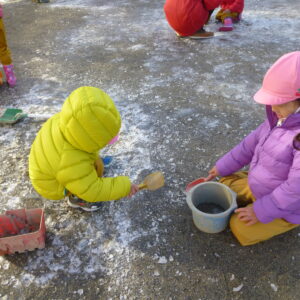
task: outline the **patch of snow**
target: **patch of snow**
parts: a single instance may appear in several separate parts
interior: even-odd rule
[[[146,233],[142,230],[133,230],[130,218],[126,209],[124,210],[113,202],[109,203],[114,226],[118,234],[107,243],[102,228],[106,228],[105,219],[99,214],[91,214],[91,218],[74,218],[70,209],[66,208],[64,202],[58,202],[45,201],[45,208],[62,210],[65,212],[55,218],[51,215],[46,215],[46,226],[55,235],[45,249],[36,251],[28,260],[19,277],[2,283],[9,285],[22,285],[29,286],[33,284],[45,287],[50,281],[58,276],[58,271],[71,275],[80,274],[87,278],[98,272],[109,272],[122,263],[123,256],[118,256],[111,261],[109,258],[112,253],[126,254],[128,260],[133,259],[128,254],[128,248],[133,241],[147,235],[152,234],[156,235],[158,230],[158,223],[154,221],[151,228]],[[152,166],[150,161],[149,148],[151,142],[148,137],[150,132],[146,125],[150,118],[144,113],[139,105],[135,103],[124,103],[118,100],[118,96],[114,95],[116,99],[115,102],[122,116],[123,122],[119,142],[103,150],[102,155],[108,154],[114,156],[114,160],[107,172],[107,176],[128,175],[134,182],[143,170],[151,170]],[[16,106],[20,101],[24,107],[20,106],[26,113],[45,114],[54,114],[60,111],[63,102],[67,95],[61,91],[50,95],[48,83],[43,85],[34,84],[29,91],[24,93],[23,98],[27,100],[17,99]],[[22,201],[20,197],[14,195],[20,187],[17,182],[7,181],[1,183],[1,192],[7,208],[22,208]],[[0,141],[1,145],[10,145],[13,154],[20,145],[18,131],[24,124],[20,122],[19,126],[1,129]],[[40,126],[32,123],[29,131],[26,131],[24,137],[28,136],[23,144],[24,151],[28,153],[35,135]],[[73,237],[73,243],[71,246],[63,236],[73,234],[75,227],[81,228]],[[0,269],[5,270],[9,269],[10,263],[0,257]],[[133,199],[124,199],[127,207]],[[38,274],[42,264],[44,270],[44,274]],[[4,159],[4,164],[10,155],[8,153]]]
[[[159,258],[158,263],[161,264],[166,264],[168,261],[165,256],[163,256]]]
[[[270,285],[273,291],[276,292],[278,291],[278,288],[275,284],[271,283]]]
[[[12,3],[20,2],[23,0],[1,0],[0,2],[1,4]]]
[[[145,45],[141,44],[137,44],[135,45],[134,45],[128,48],[128,50],[137,51],[143,49],[145,49]]]
[[[233,292],[238,292],[242,289],[243,285],[244,284],[240,284],[240,285],[234,288],[233,287]]]
[[[80,296],[83,295],[83,289],[79,289],[77,292]]]

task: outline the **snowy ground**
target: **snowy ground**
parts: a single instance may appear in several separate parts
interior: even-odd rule
[[[259,245],[241,248],[229,231],[214,235],[202,234],[193,225],[191,215],[185,201],[184,187],[190,181],[206,174],[217,158],[228,150],[264,119],[264,110],[252,100],[268,67],[282,54],[299,49],[300,35],[299,4],[292,0],[247,0],[243,20],[232,33],[218,33],[214,39],[202,41],[179,40],[168,26],[162,9],[164,1],[134,0],[51,0],[49,4],[37,4],[27,0],[0,0],[4,7],[5,20],[9,44],[12,51],[18,79],[17,88],[0,87],[0,107],[17,107],[36,115],[13,126],[0,126],[0,190],[1,212],[15,208],[44,207],[46,216],[47,238],[45,249],[19,255],[0,257],[0,299],[117,299],[298,299],[300,291],[299,253],[300,231],[296,230]],[[91,214],[69,209],[64,201],[53,202],[42,198],[32,189],[28,176],[28,156],[31,144],[42,123],[43,115],[58,112],[64,100],[72,90],[81,85],[99,86],[113,98],[124,119],[120,141],[103,152],[116,157],[107,175],[127,174],[136,182],[140,182],[145,175],[158,169],[164,172],[167,186],[153,193],[144,190],[133,198],[104,204],[103,210]],[[207,28],[216,31],[218,26],[212,21]]]

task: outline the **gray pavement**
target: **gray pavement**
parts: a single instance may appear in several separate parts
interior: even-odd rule
[[[18,107],[34,116],[14,125],[0,127],[0,191],[1,213],[8,209],[41,207],[45,209],[47,230],[46,249],[10,256],[0,257],[0,299],[189,299],[193,300],[238,299],[300,299],[300,229],[250,247],[241,247],[228,230],[218,234],[205,234],[195,228],[184,194],[185,185],[197,177],[204,176],[217,159],[239,141],[264,119],[264,108],[254,103],[252,96],[257,90],[268,67],[282,54],[299,49],[300,3],[292,0],[247,0],[242,21],[233,32],[218,34],[215,38],[203,41],[179,40],[166,22],[162,8],[164,1],[137,0],[53,0],[48,4],[37,4],[27,0],[3,0],[8,42],[13,54],[18,82],[16,88],[0,87],[0,107]],[[102,153],[116,156],[107,176],[129,175],[134,182],[140,182],[145,175],[155,170],[164,171],[167,186],[155,192],[144,191],[129,199],[106,203],[101,211],[89,214],[68,208],[65,201],[52,201],[43,199],[32,189],[28,176],[28,156],[31,144],[42,123],[43,115],[58,113],[64,100],[72,90],[83,85],[97,86],[111,95],[122,115],[123,123],[120,141]],[[218,26],[212,21],[207,28],[216,31]]]

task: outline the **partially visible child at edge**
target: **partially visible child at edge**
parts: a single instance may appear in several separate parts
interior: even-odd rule
[[[16,82],[16,78],[13,70],[13,66],[10,51],[7,45],[5,30],[4,24],[3,21],[3,10],[1,4],[0,5],[0,61],[3,66],[4,71],[6,76],[6,79],[8,83],[11,87],[15,86]],[[3,82],[2,75],[0,71],[0,84],[4,83]]]
[[[244,0],[222,0],[221,2],[220,9],[216,15],[216,20],[222,22],[222,26],[219,29],[219,31],[229,31],[233,30],[233,23],[237,23],[241,20],[241,16],[244,8]]]
[[[219,181],[228,186],[237,193],[238,204],[241,208],[236,209],[230,220],[230,226],[233,233],[240,243],[245,246],[263,241],[299,226],[300,222],[300,88],[300,50],[285,55],[278,59],[265,75],[261,89],[254,96],[254,101],[266,105],[266,112],[267,118],[257,129],[252,132],[239,144],[217,161],[216,165],[209,171],[209,175],[205,180],[210,180],[220,175],[224,177]],[[248,164],[250,164],[249,172],[236,172]]]
[[[214,9],[220,5],[221,0],[166,0],[164,7],[166,18],[169,24],[175,31],[178,36],[183,38],[188,37],[194,39],[208,38],[214,36],[214,33],[205,31],[204,26],[208,21],[211,14]]]
[[[114,200],[133,195],[138,191],[138,186],[132,183],[128,177],[120,176],[113,178],[103,178],[104,165],[98,154],[99,150],[103,148],[118,135],[121,125],[121,117],[112,99],[103,91],[94,87],[80,87],[72,92],[63,104],[61,111],[46,121],[38,133],[32,145],[29,158],[29,176],[36,191],[46,199],[58,200],[68,196],[68,203],[71,207],[80,208],[86,211],[94,211],[100,208],[103,201]]]

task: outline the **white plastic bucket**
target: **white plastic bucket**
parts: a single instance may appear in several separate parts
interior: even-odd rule
[[[200,230],[204,232],[211,233],[216,233],[220,232],[224,230],[228,224],[229,219],[232,212],[237,208],[236,197],[236,193],[232,191],[229,187],[221,183],[215,182],[203,182],[192,187],[187,193],[187,203],[192,211],[193,220],[196,227]],[[218,208],[222,208],[222,212],[212,213],[201,211],[197,207],[206,205],[209,206],[215,206]]]

